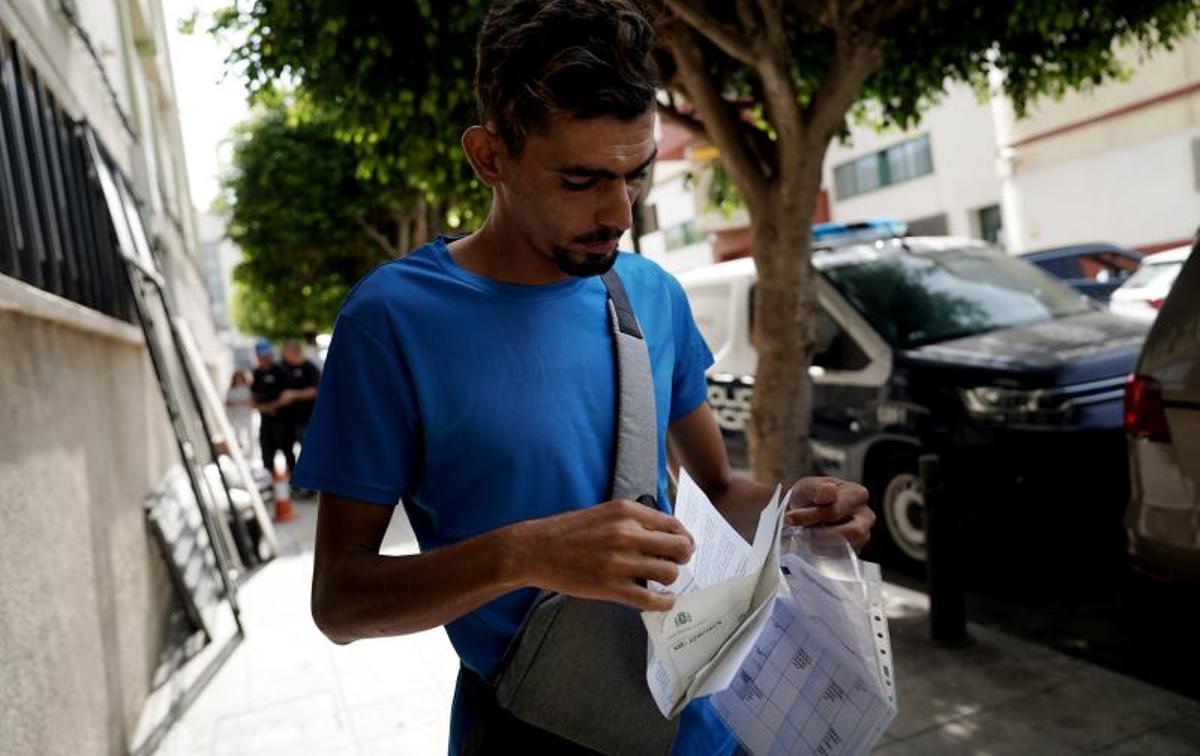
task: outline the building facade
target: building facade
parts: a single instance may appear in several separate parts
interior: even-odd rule
[[[128,186],[175,312],[188,324],[213,375],[224,372],[227,359],[215,339],[196,245],[196,224],[188,189],[160,0],[5,0],[0,3],[0,354],[0,549],[5,567],[0,573],[0,749],[7,753],[66,754],[126,753],[161,660],[168,617],[176,600],[161,556],[147,529],[142,503],[177,458],[176,445],[114,241],[114,230],[96,173],[89,169],[89,144],[95,144]]]
[[[904,132],[894,129],[879,130],[868,125],[855,125],[846,142],[831,144],[825,160],[824,183],[830,197],[830,217],[836,221],[850,221],[887,216],[906,221],[914,235],[952,235],[997,238],[1001,194],[996,175],[996,140],[990,108],[966,85],[954,85],[914,130]]]
[[[825,158],[822,201],[815,220],[853,221],[884,217],[905,220],[913,235],[951,235],[981,238],[1001,244],[1014,253],[1084,242],[1108,242],[1150,252],[1186,244],[1200,226],[1200,40],[1200,36],[1148,55],[1126,50],[1122,55],[1130,76],[1060,98],[1042,98],[1019,119],[1004,96],[982,97],[966,85],[954,83],[911,130],[879,129],[867,123],[852,124],[847,140],[832,143]],[[749,221],[744,212],[722,216],[705,207],[704,167],[713,159],[712,148],[693,145],[677,152],[693,157],[687,166],[667,172],[651,191],[652,201],[671,206],[671,222],[679,226],[689,221],[675,212],[686,205],[673,183],[679,173],[694,174],[692,226],[710,242],[708,264],[749,252],[748,244],[728,244]],[[656,242],[647,251],[675,273],[703,264],[701,246],[675,255]]]
[[[1200,39],[1200,35],[1180,43],[1172,50],[1159,50],[1146,57],[1127,50],[1122,57],[1131,74],[1127,80],[1107,83],[1092,90],[1040,101],[1019,120],[1003,100],[995,105],[1002,203],[1011,250],[1022,251],[1090,241],[1105,241],[1145,251],[1157,251],[1189,243],[1200,224]]]

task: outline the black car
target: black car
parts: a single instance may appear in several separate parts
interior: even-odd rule
[[[1022,254],[1022,259],[1041,268],[1073,288],[1102,303],[1107,303],[1113,292],[1137,270],[1143,257],[1141,252],[1106,243],[1093,242],[1038,250]]]
[[[822,473],[867,483],[880,521],[876,538],[904,562],[925,559],[924,497],[916,472],[919,455],[938,452],[956,484],[955,505],[965,507],[980,524],[991,518],[1025,529],[1030,539],[1051,538],[1045,525],[1058,520],[1090,539],[1119,537],[1128,487],[1122,420],[1122,393],[1147,327],[1111,314],[1033,266],[979,241],[938,237],[897,237],[814,250],[819,296],[818,343],[810,372],[814,384],[811,436],[816,465]],[[735,463],[746,464],[744,428],[749,415],[756,355],[748,340],[755,274],[752,261],[745,258],[680,275],[698,323],[717,359],[709,377],[711,402]]]

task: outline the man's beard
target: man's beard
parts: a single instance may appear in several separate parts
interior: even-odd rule
[[[610,270],[614,265],[618,255],[616,248],[610,253],[600,255],[596,254],[586,254],[582,260],[574,259],[565,248],[556,246],[552,249],[555,263],[559,270],[566,274],[577,277],[588,277],[602,275]]]
[[[615,247],[611,252],[602,254],[585,253],[582,260],[575,259],[567,248],[555,245],[552,251],[556,265],[562,272],[575,277],[588,277],[602,275],[612,269],[619,253]],[[610,229],[601,229],[575,239],[571,243],[585,244],[609,241],[615,242],[621,234]]]

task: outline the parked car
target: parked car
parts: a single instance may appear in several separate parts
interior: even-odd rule
[[[1039,250],[1022,254],[1022,259],[1041,268],[1073,288],[1103,303],[1107,303],[1112,293],[1138,269],[1143,257],[1142,253],[1107,243],[1087,243]]]
[[[1174,576],[1200,581],[1200,254],[1192,254],[1185,263],[1150,332],[1127,390],[1125,415],[1132,488],[1127,520],[1130,551],[1137,563]]]
[[[819,305],[816,350],[809,373],[813,379],[811,441],[820,472],[866,483],[879,518],[882,550],[911,565],[925,557],[924,497],[917,473],[918,456],[929,451],[952,455],[954,476],[970,483],[971,509],[999,511],[1006,521],[1043,522],[1072,506],[1080,506],[1117,538],[1113,553],[1121,555],[1122,519],[1128,488],[1122,420],[1123,391],[1147,329],[1145,325],[1113,314],[1029,264],[981,241],[944,237],[890,237],[864,241],[861,237],[840,245],[826,233],[823,249],[814,250]],[[735,464],[746,464],[744,428],[749,415],[757,357],[749,339],[756,274],[752,259],[740,259],[681,274],[697,322],[715,356],[708,395]]]
[[[1150,322],[1154,320],[1165,301],[1191,250],[1191,246],[1183,246],[1144,257],[1140,268],[1111,295],[1110,309],[1116,313]]]

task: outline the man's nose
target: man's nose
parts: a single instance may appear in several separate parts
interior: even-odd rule
[[[629,229],[632,224],[632,200],[631,195],[625,182],[620,180],[611,182],[604,193],[596,217],[597,224],[601,226],[618,229],[623,232]]]

